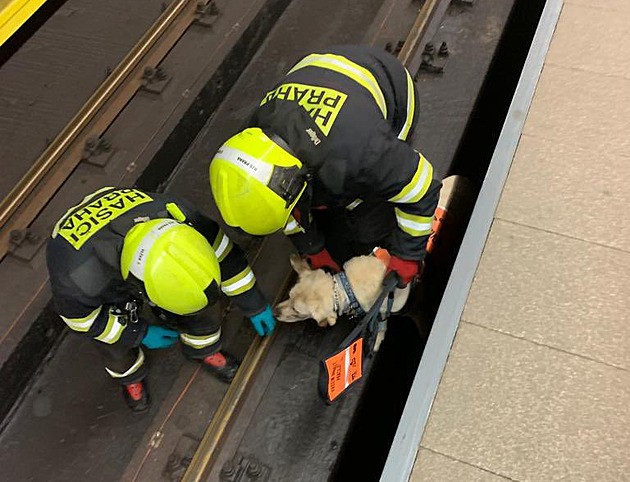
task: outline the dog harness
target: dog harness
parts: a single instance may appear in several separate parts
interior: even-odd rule
[[[333,276],[333,299],[337,313],[343,313],[345,307],[341,307],[341,301],[338,294],[337,286],[341,286],[347,297],[348,301],[348,309],[347,314],[351,317],[363,316],[365,312],[358,301],[345,272],[341,271]]]

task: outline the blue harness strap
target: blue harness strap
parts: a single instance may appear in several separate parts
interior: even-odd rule
[[[350,316],[361,316],[365,314],[365,312],[358,301],[352,289],[349,281],[345,272],[341,271],[337,276],[347,296],[348,296],[349,302]]]

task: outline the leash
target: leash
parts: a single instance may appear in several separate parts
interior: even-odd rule
[[[357,324],[353,330],[348,334],[340,344],[338,348],[342,348],[367,330],[369,335],[375,334],[378,324],[385,322],[391,313],[394,299],[394,292],[398,282],[395,272],[390,272],[386,277],[383,283],[383,289],[376,301],[362,319]],[[381,317],[380,308],[386,297],[388,299],[387,304],[386,311]],[[370,354],[372,346],[370,344]]]
[[[387,319],[391,313],[394,299],[394,291],[398,283],[395,273],[391,272],[385,278],[382,291],[376,301],[365,315],[339,345],[335,351],[320,361],[320,371],[318,379],[318,393],[327,404],[331,403],[349,387],[355,382],[362,378],[364,357],[371,356],[374,351],[375,343],[380,332],[384,331]],[[386,312],[381,315],[380,308],[387,297]]]

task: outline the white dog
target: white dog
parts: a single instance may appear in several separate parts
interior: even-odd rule
[[[322,269],[312,270],[306,261],[293,254],[290,259],[291,265],[298,275],[298,280],[289,293],[289,298],[276,306],[275,313],[278,320],[285,322],[292,322],[310,319],[316,320],[319,326],[333,325],[337,322],[337,317],[352,312],[352,301],[356,300],[363,311],[367,312],[376,301],[383,288],[383,281],[386,274],[386,264],[375,256],[361,256],[355,257],[346,262],[343,267],[348,283],[344,283],[339,274],[335,275],[329,274]],[[396,289],[392,312],[400,311],[405,304],[409,294],[409,285],[403,289]],[[383,306],[380,311],[385,311]]]

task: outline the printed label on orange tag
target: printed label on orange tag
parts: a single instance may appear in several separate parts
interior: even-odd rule
[[[332,356],[325,360],[328,373],[328,396],[331,401],[338,397],[347,387],[362,377],[362,350],[363,338],[359,338],[344,350]]]
[[[429,238],[426,249],[427,253],[431,253],[434,248],[436,239],[439,235],[439,232],[441,228],[446,215],[447,209],[441,206],[438,206],[434,214],[434,218],[432,226],[432,232]]]

